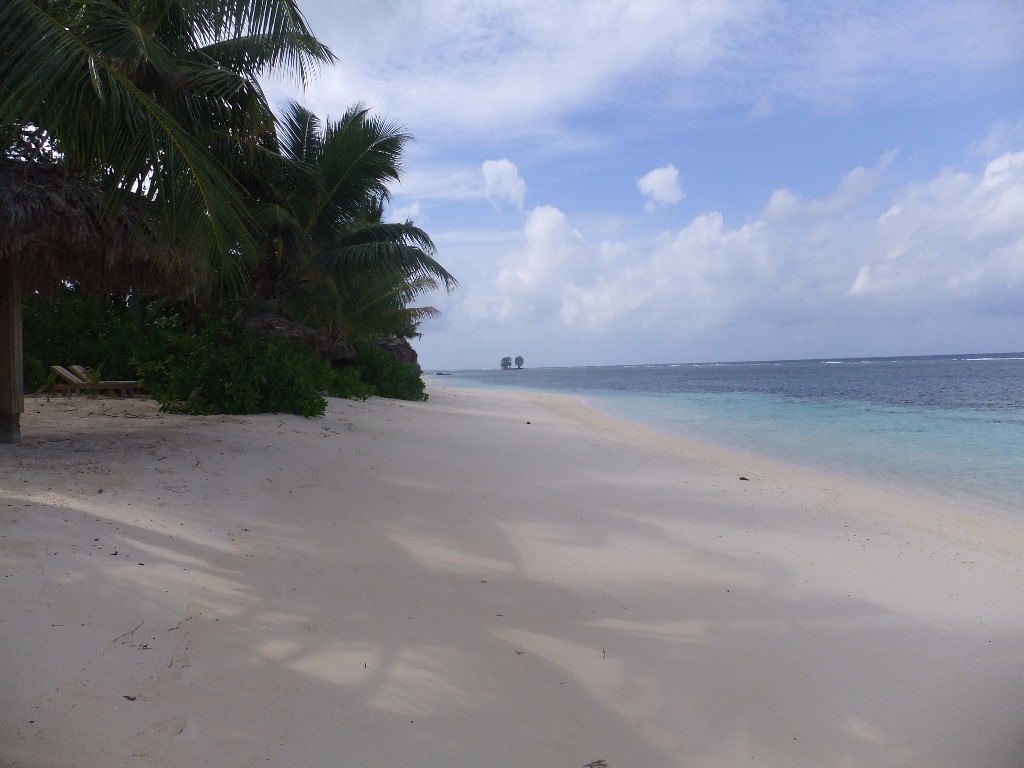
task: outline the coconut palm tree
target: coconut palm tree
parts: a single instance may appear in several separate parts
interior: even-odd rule
[[[422,294],[441,290],[439,280],[427,275],[410,278],[397,272],[390,275],[350,279],[341,283],[330,330],[335,338],[357,341],[369,341],[388,338],[408,339],[419,336],[418,327],[421,321],[439,316],[439,311],[431,306],[410,306]]]
[[[285,163],[272,168],[270,177],[249,174],[243,181],[254,197],[254,217],[265,227],[259,254],[251,269],[253,280],[252,311],[267,309],[339,334],[365,335],[374,327],[402,329],[436,311],[429,308],[410,309],[407,304],[424,291],[455,287],[456,280],[434,257],[436,249],[428,234],[411,222],[391,223],[383,221],[384,204],[390,199],[389,183],[399,180],[401,154],[410,137],[390,121],[371,115],[363,105],[352,106],[339,121],[325,123],[299,104],[290,104],[282,120],[278,148]]]
[[[113,272],[113,259],[132,261],[142,249],[160,253],[159,263],[197,277],[215,275],[237,284],[244,280],[244,252],[253,246],[255,230],[241,189],[227,169],[234,159],[245,156],[254,164],[273,164],[276,153],[265,151],[266,137],[273,134],[274,119],[256,77],[273,69],[304,81],[318,64],[332,60],[331,53],[313,37],[293,0],[5,0],[0,5],[0,140],[6,155],[41,166],[49,163],[63,170],[64,179],[48,191],[60,213],[49,222],[73,219],[76,201],[87,200],[75,228],[89,241],[88,256],[107,259],[107,272]],[[60,226],[37,227],[17,211],[39,204],[44,195],[23,206],[15,199],[0,223],[0,365],[0,441],[17,439],[21,398],[20,363],[20,297],[24,291],[49,288],[63,280],[78,280],[82,254],[66,252]],[[110,237],[124,244],[144,233],[153,249],[103,247]],[[36,238],[44,229],[56,237],[47,245]],[[1,178],[20,179],[25,175],[17,169]],[[16,180],[11,193],[30,186]],[[51,268],[39,269],[44,253]]]

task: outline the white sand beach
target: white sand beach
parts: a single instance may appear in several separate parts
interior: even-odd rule
[[[499,767],[576,768],[601,758],[612,768],[779,766],[849,767],[1006,768],[1024,765],[1024,519],[948,507],[815,472],[679,440],[606,418],[568,398],[434,387],[427,403],[331,401],[326,416],[189,417],[160,414],[149,400],[28,399],[21,445],[0,446],[0,766],[192,766]]]

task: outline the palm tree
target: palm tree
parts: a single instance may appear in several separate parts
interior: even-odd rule
[[[273,133],[274,119],[256,77],[273,69],[294,75],[304,82],[316,65],[334,58],[312,35],[293,0],[140,0],[5,0],[0,5],[0,138],[6,155],[38,165],[52,164],[63,170],[65,182],[49,191],[66,222],[78,200],[89,200],[88,207],[78,209],[77,230],[88,235],[90,257],[132,259],[138,248],[102,248],[108,238],[125,241],[149,232],[148,244],[160,247],[160,262],[193,276],[218,276],[237,285],[245,279],[243,253],[254,244],[254,229],[241,189],[227,170],[234,158],[247,157],[255,164],[271,164],[275,155],[265,151],[266,136]],[[61,261],[61,228],[50,225],[51,247],[33,236],[33,224],[17,212],[40,202],[36,197],[29,206],[15,200],[0,223],[0,325],[0,441],[17,439],[21,403],[20,358],[20,296],[25,292],[52,288],[63,280],[77,280],[80,255]],[[35,269],[44,252],[53,261],[50,269]],[[33,143],[21,141],[27,134],[43,138]],[[6,176],[20,180],[25,174],[17,169]],[[9,188],[15,192],[27,186],[18,180]],[[16,244],[33,244],[29,252]]]
[[[438,316],[438,310],[430,306],[411,306],[412,302],[425,293],[441,290],[439,281],[428,275],[409,278],[399,271],[379,276],[355,274],[341,282],[325,281],[320,291],[312,290],[294,294],[286,303],[288,316],[302,318],[304,322],[324,330],[332,341],[371,341],[387,338],[408,339],[419,335],[418,326],[421,321]]]
[[[399,179],[401,154],[410,137],[394,124],[373,115],[362,105],[352,106],[339,121],[322,123],[315,114],[293,102],[282,120],[278,148],[284,162],[270,169],[270,176],[248,175],[243,181],[253,194],[254,215],[264,228],[260,252],[253,266],[253,311],[268,309],[340,334],[366,335],[374,323],[403,327],[435,312],[430,308],[409,309],[406,305],[416,296],[428,290],[453,289],[458,282],[434,257],[436,249],[428,234],[411,222],[393,223],[383,222],[384,205],[390,198],[388,184]]]

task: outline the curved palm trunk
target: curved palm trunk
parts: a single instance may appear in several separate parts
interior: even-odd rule
[[[22,311],[19,272],[14,259],[0,260],[0,443],[14,443],[20,441],[20,415],[24,408],[24,394],[22,336]]]

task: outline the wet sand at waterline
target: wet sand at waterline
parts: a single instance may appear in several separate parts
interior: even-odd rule
[[[1018,766],[1024,756],[1024,523],[983,510],[951,507],[792,466],[669,437],[603,416],[566,397],[434,387],[427,403],[330,401],[327,416],[191,417],[161,414],[146,400],[27,399],[23,445],[0,447],[0,764],[27,766],[535,766],[575,768],[602,758],[610,767],[705,766]]]

